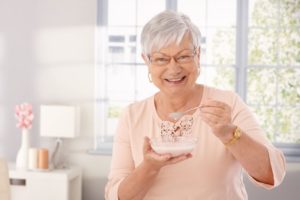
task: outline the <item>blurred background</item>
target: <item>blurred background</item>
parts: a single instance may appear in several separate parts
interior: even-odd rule
[[[299,198],[300,168],[300,0],[150,0],[40,0],[0,0],[0,156],[11,163],[15,162],[17,152],[21,143],[20,131],[15,125],[14,106],[23,102],[32,103],[35,116],[30,134],[31,146],[53,148],[53,139],[40,137],[39,109],[41,104],[56,104],[77,105],[81,108],[80,137],[64,141],[65,155],[66,161],[71,165],[78,166],[83,170],[82,199],[87,200],[103,199],[104,188],[109,170],[111,155],[111,144],[118,118],[124,107],[133,102],[152,95],[157,89],[147,79],[148,71],[141,58],[140,35],[143,25],[156,14],[166,9],[179,11],[189,15],[192,21],[199,27],[202,34],[201,45],[201,74],[197,82],[224,89],[234,90],[242,97],[256,114],[269,139],[285,153],[288,163],[287,175],[282,185],[271,191],[263,190],[246,181],[249,199],[264,200],[269,199],[276,200],[282,199],[295,200]]]

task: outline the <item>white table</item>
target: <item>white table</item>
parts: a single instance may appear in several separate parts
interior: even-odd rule
[[[62,169],[43,172],[39,171],[23,171],[17,170],[13,167],[9,165],[9,172],[11,195],[11,200],[81,200],[82,194],[82,173],[80,168],[76,167],[70,167],[66,169]]]

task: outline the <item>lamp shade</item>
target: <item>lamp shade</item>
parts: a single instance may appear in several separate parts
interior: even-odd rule
[[[73,138],[78,136],[79,134],[79,108],[75,106],[53,105],[42,105],[40,108],[40,135],[43,136],[47,137],[64,138]]]

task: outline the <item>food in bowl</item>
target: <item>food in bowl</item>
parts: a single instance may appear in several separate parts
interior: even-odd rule
[[[173,157],[178,156],[184,154],[191,153],[195,147],[197,142],[197,138],[188,136],[177,136],[173,137],[169,137],[153,138],[150,140],[151,146],[154,151],[159,154],[165,154],[170,153]]]

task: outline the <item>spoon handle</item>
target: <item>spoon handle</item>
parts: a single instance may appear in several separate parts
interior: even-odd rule
[[[197,106],[195,107],[187,110],[183,113],[187,113],[193,110],[195,110],[201,107],[202,106]]]

